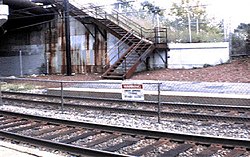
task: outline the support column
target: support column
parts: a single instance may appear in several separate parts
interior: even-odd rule
[[[66,48],[66,56],[67,72],[67,76],[71,76],[72,74],[71,56],[70,38],[70,26],[69,11],[69,4],[68,0],[64,0],[65,14],[65,32]]]

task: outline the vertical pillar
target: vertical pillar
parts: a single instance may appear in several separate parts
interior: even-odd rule
[[[1,88],[2,84],[2,80],[0,78],[0,106],[3,105],[2,94],[2,86]]]
[[[68,0],[64,0],[65,16],[65,32],[66,48],[66,56],[67,72],[67,76],[71,76],[72,74],[71,56],[70,38],[70,27],[69,12],[69,4]]]
[[[191,25],[191,21],[190,12],[187,13],[188,17],[188,23],[189,37],[189,42],[192,43],[192,38]]]
[[[22,51],[20,49],[19,54],[19,60],[20,72],[20,76],[23,77],[23,64],[22,55]]]

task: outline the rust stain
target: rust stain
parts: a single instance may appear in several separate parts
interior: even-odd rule
[[[94,58],[95,62],[94,64],[96,65],[99,65],[100,61],[99,63],[100,59],[99,56],[100,52],[99,51],[99,47],[100,41],[99,40],[99,36],[97,35],[95,39],[95,42],[93,43],[94,51],[95,55],[94,53],[95,59]]]
[[[49,66],[48,64],[49,72],[50,74],[54,74],[56,72],[55,69],[56,69],[54,63],[54,59],[56,56],[56,48],[57,38],[57,34],[56,30],[51,27],[51,24],[49,24],[49,29],[47,35],[47,37],[45,38],[49,39],[45,42],[48,43],[48,51],[46,51],[48,54],[47,58],[48,56]]]
[[[105,57],[106,52],[107,54],[107,44],[105,40],[101,34],[99,33],[97,33],[94,45],[93,44],[95,51],[95,65],[94,72],[101,73],[103,72],[102,66],[103,64],[103,60]]]
[[[88,65],[90,64],[90,60],[89,45],[89,41],[90,43],[89,38],[90,40],[89,36],[89,32],[87,32],[85,33],[85,37],[86,51],[86,55],[85,68],[85,72],[88,73],[89,73]]]
[[[80,65],[77,65],[75,73],[80,73],[81,69],[80,66],[81,68],[80,63],[80,59],[81,61],[79,51],[76,52],[77,57],[76,61],[78,61],[76,63]]]
[[[89,32],[86,31],[85,35],[86,39],[86,49],[89,50],[90,49],[89,47],[90,43],[89,45],[90,41],[90,36]]]
[[[59,29],[59,33],[61,36],[60,35],[61,41],[61,53],[62,61],[61,70],[61,74],[65,74],[66,72],[66,45],[65,38],[64,27],[64,23],[63,21],[59,24],[61,24],[59,28],[62,28],[60,29]]]

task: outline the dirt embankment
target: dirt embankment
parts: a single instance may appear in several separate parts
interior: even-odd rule
[[[248,58],[242,58],[233,60],[228,63],[220,65],[203,68],[184,70],[186,69],[162,69],[151,71],[142,72],[134,75],[131,79],[138,80],[152,80],[175,81],[194,81],[203,82],[201,81],[210,82],[237,82],[250,83],[250,57],[246,57]],[[102,75],[98,74],[78,74],[74,76],[55,75],[45,76],[39,76],[38,78],[44,79],[59,80],[69,80],[74,81],[78,80],[85,81],[100,80]]]

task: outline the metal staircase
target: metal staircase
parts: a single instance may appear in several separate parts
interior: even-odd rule
[[[111,62],[111,58],[116,59],[113,64],[108,64],[103,66],[108,70],[102,75],[102,78],[109,79],[126,79],[131,77],[141,63],[145,61],[147,56],[154,51],[158,44],[164,45],[164,48],[168,49],[167,42],[167,28],[146,29],[142,27],[125,16],[119,13],[115,9],[108,13],[100,7],[96,6],[92,4],[84,5],[78,5],[75,1],[71,1],[69,5],[70,10],[69,14],[74,17],[78,20],[83,23],[87,21],[94,23],[100,27],[106,30],[121,40],[118,42],[128,45],[128,49],[122,53],[113,54],[111,55],[116,57],[111,57],[108,50],[107,56],[102,59]],[[63,0],[47,0],[57,6],[55,7],[63,8]],[[103,63],[107,63],[104,60]]]

